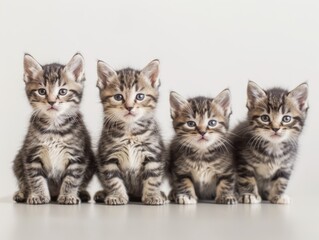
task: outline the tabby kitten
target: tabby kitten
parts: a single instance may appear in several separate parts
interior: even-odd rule
[[[289,197],[284,194],[297,156],[298,138],[303,128],[307,113],[308,106],[307,102],[308,92],[308,87],[306,83],[301,84],[293,90],[289,92],[280,88],[276,88],[264,90],[255,83],[250,81],[247,88],[248,99],[247,103],[248,113],[248,117],[246,121],[238,125],[234,132],[236,136],[234,140],[235,150],[235,159],[237,167],[238,179],[239,202],[244,203],[258,203],[262,200],[268,200],[272,203],[279,204],[289,204]]]
[[[111,67],[102,61],[98,61],[97,66],[98,78],[97,85],[100,91],[100,96],[104,111],[104,125],[99,144],[97,156],[98,175],[99,179],[103,186],[103,190],[96,193],[95,198],[95,202],[103,202],[110,205],[120,205],[128,203],[129,199],[140,199],[144,204],[153,205],[160,205],[165,203],[166,198],[159,188],[162,182],[165,164],[163,156],[163,152],[164,146],[154,114],[158,99],[160,82],[159,77],[159,60],[153,60],[142,71],[126,68],[115,72]]]
[[[50,202],[51,199],[56,200],[61,204],[77,204],[81,201],[88,201],[90,197],[89,193],[85,190],[94,172],[94,155],[91,149],[90,137],[82,119],[79,109],[79,105],[82,97],[84,76],[84,59],[80,54],[76,54],[66,66],[54,63],[42,66],[30,55],[25,54],[24,59],[24,77],[26,93],[33,110],[29,128],[22,147],[15,159],[13,169],[18,180],[19,190],[13,197],[16,202],[26,202],[29,204],[44,204]]]
[[[223,204],[236,204],[237,201],[234,195],[235,177],[234,166],[232,160],[232,151],[228,135],[229,119],[231,113],[230,98],[231,100],[230,91],[227,89],[223,91],[214,99],[202,97],[191,98],[186,100],[175,92],[171,92],[170,96],[171,112],[171,116],[173,120],[173,126],[176,133],[171,143],[169,153],[169,167],[172,189],[169,197],[178,204],[194,204],[199,200],[215,199],[216,203]]]

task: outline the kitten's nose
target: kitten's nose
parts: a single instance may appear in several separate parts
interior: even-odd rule
[[[48,101],[48,103],[52,106],[57,102],[55,101]]]
[[[272,128],[272,129],[275,133],[279,131],[280,128]]]
[[[203,136],[207,133],[204,131],[199,131],[199,133],[202,137]]]
[[[126,108],[130,113],[131,111],[133,108],[134,107],[127,107],[126,105]]]

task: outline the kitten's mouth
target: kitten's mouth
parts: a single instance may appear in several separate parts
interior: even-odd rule
[[[131,112],[128,112],[128,113],[123,116],[126,117],[134,117],[136,115]]]
[[[200,142],[204,142],[208,141],[208,139],[204,137],[202,137],[197,141]]]
[[[274,133],[276,134],[271,134],[270,138],[271,137],[272,138],[280,138],[282,136],[280,134]]]
[[[58,109],[53,106],[50,107],[46,110],[51,111],[58,111]]]

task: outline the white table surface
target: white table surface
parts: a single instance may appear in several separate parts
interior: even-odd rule
[[[300,239],[304,240],[311,239],[319,239],[319,211],[318,198],[296,198],[287,206],[266,203],[255,205],[244,205],[240,204],[232,206],[218,205],[211,203],[202,203],[187,206],[172,204],[161,206],[145,206],[138,203],[133,203],[123,206],[109,206],[91,203],[74,206],[64,206],[53,204],[34,206],[13,203],[9,197],[0,199],[0,221],[1,225],[0,240],[31,239],[79,239],[153,239],[232,239],[285,239],[289,240]]]

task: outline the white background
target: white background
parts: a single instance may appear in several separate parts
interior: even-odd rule
[[[78,51],[82,53],[86,61],[86,84],[82,108],[85,120],[96,145],[100,133],[102,121],[102,110],[98,95],[96,67],[96,59],[102,59],[117,69],[128,66],[142,68],[151,60],[157,58],[161,60],[161,95],[157,113],[166,143],[170,139],[172,132],[168,98],[171,89],[185,96],[195,96],[199,94],[212,97],[228,86],[232,93],[233,107],[232,126],[245,117],[246,111],[246,86],[249,78],[265,88],[279,86],[291,89],[305,81],[309,82],[310,92],[310,110],[304,131],[300,141],[300,154],[288,191],[292,199],[302,196],[319,196],[318,156],[319,122],[319,2],[315,0],[270,0],[266,1],[240,0],[210,0],[204,1],[176,0],[100,1],[96,0],[84,1],[76,0],[36,1],[0,0],[0,175],[0,197],[11,196],[16,189],[16,182],[11,169],[13,160],[21,144],[26,133],[31,110],[24,92],[23,71],[23,54],[27,52],[34,56],[40,63],[44,64],[56,61],[65,64]],[[92,190],[97,189],[97,184],[93,183]]]

